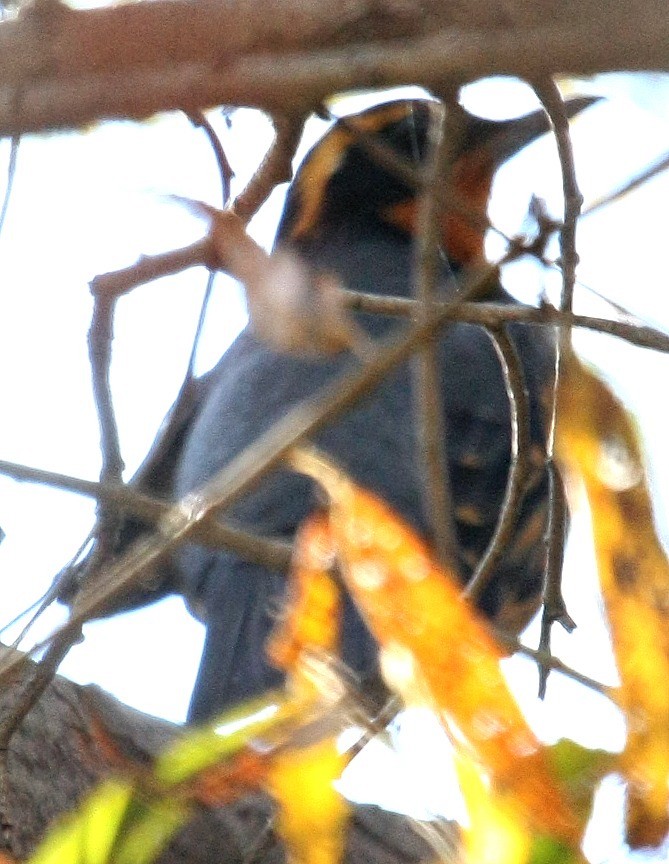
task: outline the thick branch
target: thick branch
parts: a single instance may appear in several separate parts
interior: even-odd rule
[[[162,110],[182,109],[192,111],[220,104],[254,105],[274,111],[306,111],[331,93],[359,87],[418,83],[437,88],[446,80],[465,80],[490,74],[510,73],[535,78],[552,72],[589,73],[614,69],[666,69],[669,22],[663,0],[636,0],[634,7],[588,1],[476,3],[463,4],[441,0],[329,3],[325,0],[277,0],[270,16],[263,0],[204,2],[182,0],[126,5],[100,10],[72,12],[50,0],[44,0],[29,14],[0,26],[0,134],[82,125],[105,117],[143,118]]]
[[[79,686],[57,677],[22,723],[12,741],[7,756],[8,772],[2,809],[2,850],[23,861],[32,851],[51,823],[72,809],[87,791],[111,773],[143,766],[178,734],[178,727],[128,708],[96,688]],[[224,808],[200,812],[187,827],[176,836],[157,864],[210,864],[222,861],[238,864],[249,859],[272,816],[272,803],[260,794]],[[409,864],[431,858],[429,846],[412,829],[411,820],[370,807],[359,807],[349,833],[346,861],[373,864]],[[280,861],[277,837],[270,830],[265,843],[252,858],[258,864]],[[10,686],[0,694],[0,714],[12,710],[13,691]],[[8,650],[3,648],[0,659],[4,661]]]
[[[589,21],[605,24],[615,18],[596,0],[545,0],[540,4],[526,0],[471,0],[465,6],[458,0],[384,0],[332,3],[327,0],[273,0],[270,15],[265,0],[175,0],[75,11],[56,0],[38,0],[16,20],[5,22],[0,30],[0,80],[18,85],[38,78],[65,78],[83,74],[115,71],[126,67],[143,68],[199,62],[214,68],[243,55],[345,45],[355,39],[362,44],[423,35],[447,28],[476,28],[487,30],[573,22],[577,26]],[[659,24],[666,9],[662,0],[637,0],[632,11],[635,22],[645,18]]]

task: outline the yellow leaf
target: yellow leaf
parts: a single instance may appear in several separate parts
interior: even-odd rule
[[[628,783],[627,841],[633,846],[658,845],[669,831],[669,668],[669,564],[654,527],[651,498],[644,475],[642,455],[633,423],[622,406],[603,382],[572,357],[565,367],[560,385],[556,442],[556,454],[566,472],[583,479],[590,506],[600,582],[613,637],[614,649],[622,684],[616,698],[627,719],[628,737],[620,768]]]
[[[521,818],[522,814],[514,810],[512,805],[505,805],[499,796],[495,796],[487,786],[478,766],[461,750],[456,752],[456,769],[461,789],[467,808],[469,823],[464,832],[464,860],[469,864],[524,864],[527,860],[531,846],[530,837]]]
[[[328,739],[303,748],[287,749],[277,754],[272,760],[268,781],[268,789],[279,805],[276,828],[285,845],[289,864],[338,864],[343,858],[346,835],[345,831],[350,814],[351,806],[334,787],[334,781],[339,778],[348,761],[347,755],[339,753],[335,739]]]

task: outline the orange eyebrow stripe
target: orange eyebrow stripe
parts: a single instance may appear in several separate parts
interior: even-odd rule
[[[296,184],[301,204],[300,215],[291,233],[291,239],[298,240],[307,236],[314,231],[320,219],[328,184],[344,158],[347,150],[355,141],[355,133],[343,125],[335,124],[324,136],[300,169]],[[348,123],[353,125],[362,132],[369,133],[380,132],[384,127],[401,121],[410,115],[412,103],[409,99],[379,106],[360,116],[350,116],[346,118]]]

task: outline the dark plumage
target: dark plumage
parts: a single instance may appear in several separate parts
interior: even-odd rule
[[[375,163],[367,148],[343,126],[335,126],[306,158],[289,192],[276,244],[294,250],[315,270],[333,271],[349,289],[406,297],[412,290],[412,237],[405,230],[402,206],[413,197],[413,190]],[[357,363],[347,354],[319,360],[279,355],[258,341],[247,327],[208,375],[188,385],[188,399],[180,404],[159,462],[149,462],[140,473],[141,488],[177,498],[201,485],[294,405]],[[485,330],[459,323],[448,330],[439,343],[442,392],[448,434],[447,447],[463,581],[470,575],[492,536],[504,494],[510,460],[509,408],[499,363]],[[240,560],[236,555],[190,544],[178,551],[170,564],[169,587],[184,593],[207,624],[206,643],[190,709],[190,720],[200,721],[279,682],[280,676],[266,661],[263,646],[282,603],[285,576]],[[315,442],[358,481],[389,501],[419,531],[428,534],[421,488],[421,472],[412,420],[411,364],[404,364],[355,407],[318,435]],[[553,344],[543,331],[517,325],[509,328],[522,360],[530,401],[534,465],[512,542],[479,604],[487,616],[511,622],[518,607],[522,612],[515,624],[524,623],[539,601],[543,577],[548,486],[543,460],[544,430],[540,394],[551,378],[554,361]],[[501,124],[468,117],[459,160],[463,171],[455,176],[460,194],[466,196],[468,183],[476,181],[475,206],[483,207],[495,167],[548,128],[542,115]],[[281,469],[236,503],[225,516],[256,532],[288,539],[316,501],[308,479]],[[430,111],[427,101],[403,101],[364,112],[359,123],[410,162],[423,158]],[[349,600],[343,627],[343,659],[363,676],[374,672],[377,651]],[[452,218],[446,227],[441,290],[452,293],[462,266],[471,263],[472,243],[467,243],[468,261],[449,253],[449,244],[458,249],[458,226]],[[374,338],[402,325],[383,317],[360,316],[361,323]],[[513,302],[498,284],[486,299]],[[125,541],[137,531],[136,522],[125,530]],[[570,112],[587,107],[585,100]]]

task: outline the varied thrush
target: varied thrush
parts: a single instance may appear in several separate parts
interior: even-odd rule
[[[405,297],[412,294],[417,188],[406,175],[375,155],[370,139],[409,166],[420,168],[425,162],[434,103],[427,99],[391,101],[334,124],[304,159],[289,189],[275,245],[295,251],[313,272],[333,272],[345,287],[358,291]],[[347,352],[331,357],[298,357],[274,352],[247,327],[209,373],[191,383],[187,405],[181,405],[161,457],[140,469],[140,486],[146,491],[176,499],[197,488],[301,400],[313,394],[357,363]],[[470,577],[493,535],[504,496],[511,459],[510,411],[503,376],[493,345],[482,327],[456,322],[441,334],[438,347],[447,455],[457,543],[457,562],[463,583]],[[189,712],[190,721],[201,721],[280,682],[280,674],[270,666],[263,648],[282,604],[286,576],[242,560],[233,553],[189,544],[179,550],[168,565],[162,589],[182,592],[206,625],[206,642]],[[317,435],[314,442],[363,485],[383,497],[420,532],[429,537],[414,420],[410,363],[400,366],[354,407]],[[522,362],[530,404],[531,466],[512,538],[478,604],[483,612],[501,626],[519,632],[540,605],[545,568],[548,482],[545,460],[545,421],[542,394],[552,382],[555,344],[544,329],[516,324],[508,328]],[[549,129],[543,111],[501,123],[465,115],[452,170],[452,186],[469,212],[445,210],[439,291],[442,298],[453,297],[464,269],[483,260],[484,220],[470,218],[472,213],[485,217],[492,179],[500,164]],[[278,469],[226,512],[226,518],[256,532],[289,540],[315,503],[311,482],[298,474]],[[346,600],[342,636],[342,659],[364,678],[376,671],[376,647],[351,602]],[[373,339],[399,325],[387,316],[359,315],[359,321]],[[487,290],[486,300],[515,303],[496,280]],[[586,108],[592,99],[569,102],[570,116]],[[129,522],[125,540],[136,533],[137,525]]]

